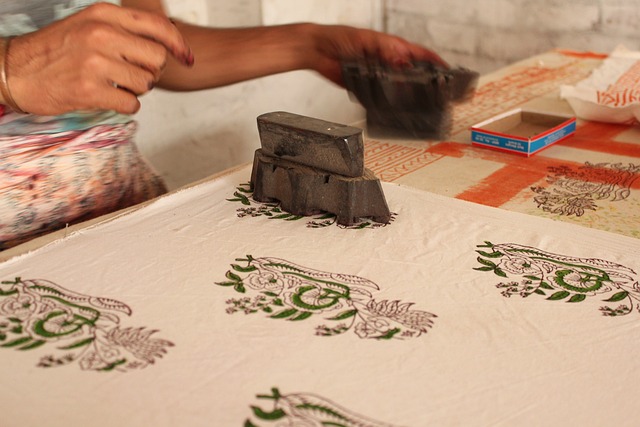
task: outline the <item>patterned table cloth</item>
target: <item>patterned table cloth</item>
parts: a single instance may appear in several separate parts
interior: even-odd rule
[[[366,139],[365,159],[368,167],[384,181],[395,182],[436,193],[517,212],[560,220],[640,238],[640,126],[579,121],[575,136],[554,145],[529,158],[471,146],[469,126],[515,108],[562,114],[573,114],[569,104],[559,97],[561,84],[574,84],[585,78],[602,63],[603,56],[560,51],[554,51],[528,59],[482,78],[476,94],[472,101],[456,108],[454,112],[453,133],[449,141],[386,140]]]
[[[234,173],[160,199],[132,213],[80,231],[30,253],[0,264],[0,371],[0,424],[4,427],[40,425],[55,426],[414,426],[437,425],[637,425],[640,413],[637,402],[640,330],[640,239],[490,207],[387,182],[383,186],[394,220],[386,226],[365,222],[349,228],[339,227],[330,215],[300,218],[252,200],[248,167]]]

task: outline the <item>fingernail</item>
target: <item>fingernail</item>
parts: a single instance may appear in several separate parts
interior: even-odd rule
[[[155,82],[152,81],[148,83],[148,90],[152,90],[155,86]]]
[[[193,61],[193,55],[190,53],[185,54],[183,53],[177,53],[176,51],[175,56],[184,65],[188,66],[192,65]]]
[[[393,61],[393,65],[398,69],[408,70],[409,69],[413,68],[413,64],[409,61],[405,59],[397,59]]]
[[[193,54],[190,50],[186,58],[185,59],[185,64],[190,67],[194,65],[195,59]]]

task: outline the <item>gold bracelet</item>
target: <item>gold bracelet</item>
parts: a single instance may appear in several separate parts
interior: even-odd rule
[[[8,37],[6,38],[0,38],[0,92],[4,100],[4,104],[10,107],[15,112],[23,114],[28,114],[20,108],[15,101],[9,89],[6,62],[8,56],[9,48],[12,37]]]

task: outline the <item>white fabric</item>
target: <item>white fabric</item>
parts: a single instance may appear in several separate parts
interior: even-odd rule
[[[252,405],[269,411],[273,401],[255,396],[268,395],[275,386],[282,394],[309,393],[370,419],[401,426],[450,425],[636,425],[640,412],[637,397],[639,368],[640,314],[635,306],[627,315],[603,316],[600,307],[625,303],[601,301],[619,293],[623,285],[634,298],[638,289],[640,240],[473,204],[391,184],[383,184],[388,203],[397,216],[389,226],[372,229],[308,228],[306,219],[294,221],[237,215],[237,208],[247,207],[231,200],[238,184],[249,181],[249,168],[167,197],[134,213],[75,234],[66,239],[0,265],[0,278],[5,281],[39,279],[81,295],[113,299],[125,304],[131,312],[113,302],[93,299],[93,307],[111,307],[121,329],[145,327],[174,346],[154,343],[167,352],[148,366],[97,373],[77,363],[48,368],[37,367],[42,355],[63,353],[55,343],[28,350],[0,348],[2,426],[8,427],[33,425],[152,426],[241,426],[248,418],[256,425],[313,425],[309,419],[323,415],[320,410],[271,422],[256,417]],[[228,271],[245,278],[251,275],[231,268],[247,256],[277,258],[318,272],[327,272],[326,281],[341,280],[369,293],[377,303],[387,300],[433,322],[419,334],[383,340],[366,338],[366,330],[353,328],[337,336],[316,336],[318,323],[339,324],[326,318],[345,312],[346,307],[298,321],[268,318],[268,313],[231,313],[229,300],[257,294],[246,279],[246,294],[215,283],[229,281]],[[536,275],[516,257],[501,265],[498,258],[482,257],[478,250],[490,255],[493,249],[477,247],[489,241],[502,251],[528,246],[565,264],[542,263],[550,275],[561,265],[585,265],[590,273],[610,272],[610,292],[587,296],[580,302],[546,300],[559,289],[522,298],[499,284],[523,281],[523,274]],[[478,256],[501,266],[506,278],[482,269]],[[530,259],[540,262],[540,252]]]

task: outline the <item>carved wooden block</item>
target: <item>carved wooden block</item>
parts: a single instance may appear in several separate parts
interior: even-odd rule
[[[329,212],[336,215],[338,224],[345,225],[352,225],[358,222],[360,218],[371,218],[374,222],[389,223],[391,216],[380,182],[367,168],[361,177],[348,177],[323,171],[280,158],[265,155],[259,148],[255,155],[251,180],[253,184],[253,199],[262,202],[279,201],[283,210],[298,215],[311,215],[323,212]]]
[[[257,150],[255,154],[251,180],[253,187],[253,197],[256,201],[265,202],[279,201],[282,209],[296,215],[311,215],[323,212],[335,213],[337,224],[352,225],[367,217],[379,223],[389,223],[391,216],[379,181],[370,170],[364,168],[364,147],[361,129],[285,112],[274,112],[261,115],[257,118],[262,148]]]
[[[380,62],[360,60],[342,63],[343,79],[348,90],[367,110],[367,125],[369,136],[392,138],[396,137],[441,140],[447,138],[451,130],[452,122],[452,104],[468,100],[473,94],[477,85],[479,73],[460,67],[444,69],[428,62],[415,62],[410,68],[398,68]]]
[[[330,172],[352,177],[362,176],[364,172],[364,147],[361,129],[286,112],[272,112],[261,115],[257,119],[261,143],[264,154],[277,157]]]

